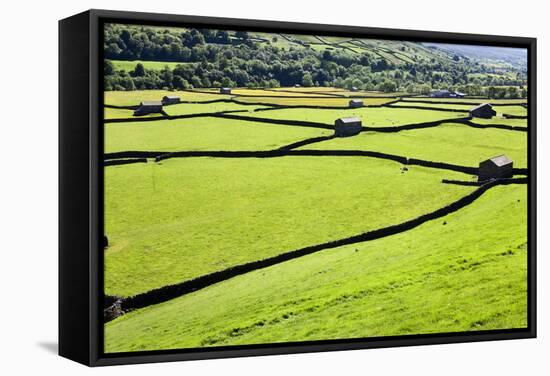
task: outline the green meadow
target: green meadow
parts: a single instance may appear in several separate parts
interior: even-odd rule
[[[114,352],[299,341],[484,330],[526,327],[526,189],[521,186],[494,187],[471,205],[457,212],[409,231],[386,238],[324,251],[250,273],[173,300],[129,313],[105,326],[106,352]]]
[[[299,108],[277,109],[252,113],[243,113],[242,116],[256,116],[270,119],[301,120],[331,124],[338,118],[356,116],[361,118],[363,126],[384,127],[388,127],[450,119],[463,118],[468,114],[461,113],[440,111],[419,110],[404,108],[380,107],[369,108],[364,107],[355,109],[319,109]]]
[[[330,130],[301,127],[287,127],[262,123],[210,117],[193,118],[139,122],[109,123],[105,125],[105,152],[136,151],[150,151],[221,150],[270,150],[308,138],[320,136],[327,136],[331,134]]]
[[[476,167],[480,161],[485,160],[494,156],[504,154],[513,159],[515,167],[527,167],[527,156],[525,152],[527,145],[527,136],[525,132],[496,129],[477,129],[466,125],[453,123],[444,123],[436,127],[403,131],[395,133],[363,132],[355,137],[337,138],[311,145],[304,146],[300,149],[339,150],[366,150],[382,152],[420,159]]]
[[[170,159],[158,164],[152,163],[109,167],[106,171],[105,206],[106,231],[109,235],[110,246],[105,255],[105,292],[110,295],[128,296],[185,280],[242,263],[260,259],[295,249],[346,237],[405,221],[453,202],[475,188],[441,184],[441,178],[465,180],[470,178],[464,174],[418,167],[402,173],[400,164],[390,161],[367,158],[339,157],[292,157],[257,159],[190,158]]]
[[[459,332],[526,327],[527,207],[525,184],[492,187],[471,204],[455,212],[391,236],[328,249],[234,277],[161,303],[130,311],[105,324],[105,352],[119,352],[436,333]],[[104,250],[104,294],[125,298],[297,249],[341,239],[408,221],[443,207],[478,189],[474,186],[443,184],[442,180],[476,181],[477,176],[436,168],[428,168],[365,156],[273,156],[262,158],[182,157],[105,167],[105,231],[110,243]],[[364,131],[352,137],[318,140],[296,150],[364,150],[471,167],[502,153],[514,160],[514,167],[527,167],[527,132],[493,128],[481,129],[448,121],[468,116],[470,106],[451,99],[446,103],[410,103],[398,93],[356,92],[330,87],[287,87],[272,89],[233,88],[231,96],[219,94],[218,89],[105,91],[105,103],[114,106],[135,106],[146,100],[161,100],[164,95],[178,95],[184,103],[163,107],[168,116],[199,115],[189,118],[134,121],[132,109],[105,108],[105,119],[131,119],[105,125],[105,152],[144,151],[164,153],[176,151],[269,151],[307,139],[334,135],[334,130],[211,116],[215,113],[239,111],[234,115],[280,120],[298,120],[332,125],[339,117],[358,116],[365,127],[387,127],[441,121],[436,127],[396,131]],[[492,102],[499,115],[491,119],[472,119],[473,123],[527,127],[527,119],[506,119],[501,114],[528,115],[521,101],[464,98],[468,101]],[[406,59],[407,54],[356,41],[325,37],[331,43],[339,43],[341,49],[352,48],[392,55],[394,59]],[[351,96],[372,95],[363,102],[377,107],[347,108]],[[277,43],[283,45],[299,43],[295,36],[279,36]],[[283,106],[317,106],[321,108],[287,108]],[[402,108],[410,104],[421,108]]]
[[[166,67],[173,69],[179,65],[185,65],[190,63],[173,62],[151,61],[146,61],[136,60],[132,61],[118,60],[112,60],[113,65],[116,70],[123,70],[127,72],[133,71],[138,63],[142,64],[145,69],[150,70],[160,71]]]
[[[160,101],[165,95],[179,96],[182,101],[201,102],[210,101],[218,99],[230,99],[231,95],[219,94],[214,92],[210,93],[193,91],[179,91],[157,90],[138,90],[134,91],[108,91],[104,93],[104,103],[108,105],[125,106],[135,106],[139,105],[141,101]]]
[[[172,116],[192,114],[203,113],[210,113],[232,111],[240,111],[251,112],[257,109],[266,108],[265,106],[250,105],[246,105],[230,102],[218,102],[206,104],[197,103],[187,103],[165,106],[164,110],[167,114]]]

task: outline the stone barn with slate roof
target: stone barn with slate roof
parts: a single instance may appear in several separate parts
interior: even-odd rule
[[[223,94],[231,94],[231,89],[226,87],[224,87],[220,89],[220,93]]]
[[[513,161],[509,159],[506,155],[500,155],[481,162],[479,163],[478,181],[484,181],[492,179],[503,178],[508,178],[513,176]]]
[[[139,106],[134,112],[134,116],[140,116],[155,113],[161,113],[163,108],[162,107],[162,102],[160,101],[142,101]]]
[[[354,108],[363,107],[363,100],[353,99],[349,101],[349,106],[350,108]]]
[[[362,128],[362,122],[360,118],[356,117],[347,117],[343,118],[340,118],[335,121],[335,137],[346,137],[355,135],[361,132]]]
[[[496,111],[493,110],[491,105],[487,103],[485,103],[477,106],[471,109],[470,109],[469,113],[470,117],[481,118],[490,119],[494,116],[496,116]]]
[[[162,99],[162,104],[165,105],[176,104],[180,103],[180,97],[176,96],[164,96]]]

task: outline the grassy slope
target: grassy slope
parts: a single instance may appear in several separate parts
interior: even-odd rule
[[[348,108],[350,98],[344,98],[328,97],[328,96],[316,98],[283,98],[263,97],[257,96],[259,97],[237,97],[235,100],[242,103],[258,103],[291,106],[303,106],[336,107]],[[381,105],[393,100],[392,98],[369,98],[365,99],[362,99],[365,105]]]
[[[406,106],[427,107],[444,109],[463,110],[467,112],[472,108],[475,106],[471,105],[448,103],[443,104],[435,103],[421,103],[399,102],[392,105],[395,106]]]
[[[458,104],[462,102],[466,102],[473,103],[471,102],[484,103],[500,104],[507,103],[514,103],[523,104],[527,103],[527,99],[501,99],[479,98],[472,98],[468,97],[464,98],[442,98],[420,97],[413,97],[409,98],[403,98],[403,101],[419,101],[417,100],[425,101],[444,102]]]
[[[472,119],[472,122],[479,124],[502,124],[523,127],[527,127],[527,120],[525,119],[508,119],[500,116],[496,116],[491,119],[486,119],[476,118]]]
[[[156,100],[160,101],[164,95],[172,95],[179,96],[182,101],[191,101],[200,102],[218,99],[228,99],[232,97],[230,95],[214,94],[209,94],[194,92],[175,91],[157,90],[137,90],[135,91],[107,91],[104,95],[104,103],[111,105],[127,106],[138,105],[141,101]]]
[[[464,117],[465,113],[460,113],[411,109],[403,108],[364,108],[343,110],[325,109],[283,109],[264,111],[252,114],[242,114],[274,119],[281,119],[304,120],[329,124],[333,124],[336,119],[343,117],[357,116],[361,118],[364,126],[395,126],[414,123],[430,122],[438,120],[449,119]]]
[[[523,132],[495,129],[477,129],[461,124],[446,123],[434,128],[421,129],[391,133],[364,132],[356,136],[344,138],[338,138],[314,144],[304,146],[300,149],[345,150],[367,150],[384,152],[414,158],[472,166],[477,166],[479,162],[497,155],[505,154],[513,160],[515,167],[526,167],[527,161],[527,156],[525,152],[527,145],[527,134]]]
[[[282,96],[286,97],[297,96],[307,96],[325,98],[327,97],[327,95],[318,93],[315,91],[307,93],[286,91],[280,91],[257,89],[232,89],[231,93],[235,95],[260,96],[258,97],[267,96]]]
[[[251,111],[258,108],[265,108],[265,106],[245,105],[229,102],[218,102],[216,103],[186,103],[174,105],[164,106],[164,111],[170,115],[196,114],[197,113],[208,113],[228,111],[238,110]]]
[[[167,66],[171,69],[173,69],[178,65],[192,65],[197,63],[173,62],[147,61],[134,60],[134,61],[111,60],[116,70],[124,70],[128,72],[133,71],[138,63],[141,63],[145,69],[150,70],[154,70],[159,71],[163,69]]]
[[[295,341],[481,330],[526,327],[526,191],[524,186],[495,187],[470,206],[439,220],[429,222],[413,230],[382,239],[325,251],[244,275],[177,299],[130,313],[107,324],[105,330],[105,351],[111,352]]]
[[[233,265],[263,258],[294,249],[345,237],[407,220],[440,207],[470,192],[474,188],[440,184],[442,178],[465,179],[463,174],[417,167],[403,174],[398,163],[378,159],[355,157],[284,157],[271,159],[222,159],[212,158],[167,160],[158,165],[153,163],[110,167],[106,169],[106,197],[105,220],[110,246],[106,251],[105,289],[107,294],[126,296],[185,280]]]
[[[132,118],[133,116],[134,110],[127,109],[111,108],[104,108],[104,117],[105,119],[126,118]],[[153,113],[155,114],[151,114],[140,116],[141,117],[157,117],[162,115],[158,113]]]
[[[514,115],[527,116],[528,112],[528,111],[525,107],[521,106],[493,106],[493,108],[497,113],[498,114],[509,114]]]
[[[160,120],[152,122],[134,122],[105,124],[105,151],[109,152],[134,150],[143,151],[216,150],[269,150],[307,138],[333,134],[328,130],[300,127],[294,127],[208,117],[170,120]]]

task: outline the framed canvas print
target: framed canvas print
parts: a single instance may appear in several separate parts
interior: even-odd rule
[[[535,222],[536,40],[531,38],[495,36],[93,10],[60,21],[60,199],[59,354],[87,365],[102,365],[523,338],[535,337]]]

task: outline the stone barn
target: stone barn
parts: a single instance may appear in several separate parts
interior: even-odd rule
[[[164,96],[162,99],[162,104],[165,105],[176,104],[180,103],[180,97],[176,96]]]
[[[503,178],[508,178],[513,176],[513,161],[509,159],[506,155],[500,155],[481,162],[479,163],[478,181],[484,181],[492,179]]]
[[[451,91],[447,90],[437,90],[430,93],[430,97],[435,98],[462,98],[466,95],[465,94],[458,92]]]
[[[356,117],[347,117],[343,118],[340,118],[335,121],[335,137],[346,137],[355,135],[361,132],[362,128],[362,122],[360,118]]]
[[[140,116],[155,113],[161,113],[163,108],[162,107],[162,102],[160,101],[145,101],[141,102],[139,107],[134,111],[134,116]]]
[[[496,111],[493,110],[491,105],[487,103],[485,103],[477,106],[471,109],[470,109],[469,113],[470,117],[481,118],[490,119],[494,116],[496,116]]]
[[[231,94],[231,89],[227,87],[222,87],[224,88],[220,88],[220,93],[223,94]]]
[[[349,106],[350,108],[354,108],[363,107],[363,100],[353,99],[349,101]]]

